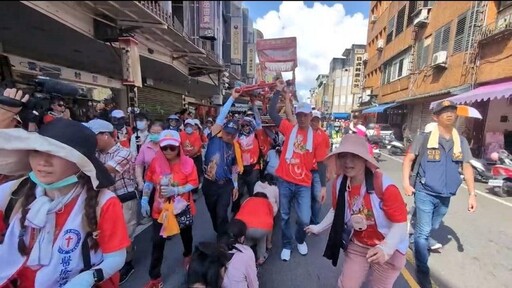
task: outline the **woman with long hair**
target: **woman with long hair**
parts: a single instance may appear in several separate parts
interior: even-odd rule
[[[143,216],[147,216],[151,215],[153,221],[152,225],[153,229],[151,261],[149,271],[149,275],[151,279],[145,288],[154,288],[163,287],[163,283],[161,277],[161,267],[163,259],[166,240],[161,234],[163,224],[158,221],[164,209],[165,202],[171,201],[175,204],[178,199],[181,201],[186,201],[187,205],[183,212],[188,212],[187,223],[180,223],[180,234],[184,249],[183,255],[184,259],[184,265],[187,269],[191,260],[193,240],[191,219],[196,210],[191,191],[198,186],[198,178],[196,168],[192,159],[186,156],[181,147],[181,141],[179,132],[172,130],[164,130],[160,135],[159,143],[160,147],[152,161],[145,175],[145,182],[143,190],[143,196],[141,200],[141,208]],[[151,209],[149,197],[153,198]],[[173,207],[176,209],[177,205]]]
[[[336,267],[341,248],[345,253],[342,273],[338,281],[338,287],[360,287],[367,279],[370,287],[391,288],[399,275],[406,262],[405,254],[408,247],[407,220],[407,211],[405,203],[397,186],[387,177],[382,175],[374,158],[369,155],[364,138],[353,134],[344,135],[343,140],[338,148],[328,156],[327,161],[337,175],[326,187],[331,190],[333,206],[319,225],[311,225],[305,228],[307,233],[317,234],[331,227],[327,244],[324,255]]]
[[[228,252],[222,246],[212,242],[202,242],[197,245],[192,257],[192,260],[189,267],[187,275],[188,288],[221,288],[226,271],[226,267],[233,255]]]
[[[0,129],[0,151],[3,156],[7,152],[17,156],[17,161],[2,167],[2,172],[17,171],[24,170],[28,176],[14,181],[8,182],[0,186],[0,210],[4,212],[4,220],[9,224],[0,246],[0,254],[4,261],[0,261],[0,287],[90,287],[98,283],[102,287],[119,287],[119,277],[117,272],[124,264],[126,256],[126,248],[130,245],[120,201],[113,193],[104,188],[114,185],[114,180],[105,167],[95,156],[97,144],[96,137],[92,131],[78,122],[61,118],[57,118],[42,127],[37,133],[25,131],[21,129]]]

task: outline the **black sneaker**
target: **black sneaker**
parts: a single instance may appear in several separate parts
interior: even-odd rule
[[[134,268],[131,262],[127,262],[121,269],[119,272],[120,274],[120,284],[122,284],[127,281],[129,277],[133,274],[134,270]]]
[[[419,286],[422,288],[432,288],[431,278],[430,277],[430,273],[428,272],[418,271],[417,269],[416,274]]]

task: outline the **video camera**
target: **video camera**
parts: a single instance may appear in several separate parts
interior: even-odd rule
[[[0,88],[0,105],[16,108],[22,107],[19,116],[24,124],[29,122],[39,124],[40,120],[49,104],[50,98],[59,96],[65,98],[88,97],[84,89],[69,83],[45,77],[38,76],[34,81],[25,82],[5,81]],[[21,101],[4,96],[4,92],[6,88],[14,88],[19,89],[17,85],[28,87],[26,88],[21,88],[24,95],[27,94],[30,96],[28,101],[25,104]]]

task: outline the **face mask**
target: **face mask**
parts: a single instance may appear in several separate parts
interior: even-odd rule
[[[161,139],[160,138],[159,134],[151,134],[147,137],[149,137],[149,141],[153,142],[157,142]]]
[[[185,132],[188,134],[192,134],[194,130],[194,129],[190,127],[186,127],[188,128],[185,128]]]
[[[136,126],[138,130],[146,130],[147,126],[147,121],[136,121]]]
[[[45,184],[40,181],[37,177],[33,171],[29,173],[29,178],[35,183],[39,186],[43,188],[48,190],[52,190],[64,187],[77,182],[79,181],[76,175],[72,175],[59,181],[55,182],[51,184]]]

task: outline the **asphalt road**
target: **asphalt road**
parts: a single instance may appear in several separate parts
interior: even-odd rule
[[[433,253],[429,262],[434,283],[439,287],[510,287],[510,276],[512,271],[511,226],[498,220],[512,219],[512,200],[489,196],[483,184],[477,184],[478,194],[478,211],[470,215],[467,211],[467,189],[463,186],[456,197],[452,198],[449,211],[440,228],[432,236],[444,246],[440,253]],[[275,225],[273,248],[270,257],[258,273],[260,287],[267,288],[312,288],[319,287],[326,288],[335,287],[341,270],[341,258],[338,267],[334,267],[322,256],[328,236],[326,231],[323,235],[308,237],[309,255],[301,256],[294,247],[290,262],[283,262],[279,259],[280,249],[280,232],[279,225]],[[180,288],[185,287],[185,271],[182,264],[182,245],[178,236],[167,242],[162,271],[165,287]],[[135,242],[137,248],[134,262],[135,272],[122,287],[143,288],[149,279],[148,270],[151,250],[150,227],[137,235]],[[194,243],[202,241],[214,241],[215,237],[203,197],[197,199],[198,211],[193,229]],[[391,157],[386,155],[382,157],[381,167],[394,181],[401,181],[401,157]],[[406,267],[393,287],[419,287],[414,280],[413,254],[409,253]],[[404,196],[409,207],[413,206],[412,198]],[[323,215],[327,212],[329,204],[324,204]],[[331,203],[329,198],[326,203]]]

